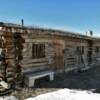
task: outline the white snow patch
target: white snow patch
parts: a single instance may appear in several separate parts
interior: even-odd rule
[[[0,83],[1,87],[2,86],[6,89],[8,89],[8,84],[6,82],[2,81]]]
[[[66,89],[64,89],[54,92],[43,94],[36,97],[24,99],[27,100],[100,100],[100,94],[94,93],[90,92],[92,91],[88,91],[74,90]]]
[[[19,100],[17,99],[13,96],[8,96],[6,97],[0,97],[0,100]]]

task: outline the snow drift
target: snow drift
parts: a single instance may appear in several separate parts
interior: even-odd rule
[[[43,94],[33,98],[28,98],[24,100],[100,100],[100,94],[94,93],[90,92],[92,91],[87,91],[75,90],[63,89],[58,91],[45,94]]]

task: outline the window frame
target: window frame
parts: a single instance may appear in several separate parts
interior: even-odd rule
[[[32,58],[34,59],[45,58],[45,44],[43,43],[33,43],[32,46]]]
[[[95,53],[99,53],[99,46],[95,46]]]

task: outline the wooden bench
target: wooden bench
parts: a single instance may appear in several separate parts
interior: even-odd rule
[[[49,77],[51,81],[54,80],[54,71],[50,70],[45,70],[43,71],[39,71],[35,73],[33,72],[34,73],[31,72],[25,75],[25,85],[29,87],[34,87],[35,81],[35,80],[46,76],[50,76]]]

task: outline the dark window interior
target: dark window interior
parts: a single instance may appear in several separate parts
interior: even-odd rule
[[[78,52],[81,52],[79,53],[84,54],[84,46],[77,46],[76,48]]]
[[[84,54],[84,46],[82,46],[82,54]]]
[[[95,48],[95,52],[98,53],[99,53],[99,46],[96,46]]]

